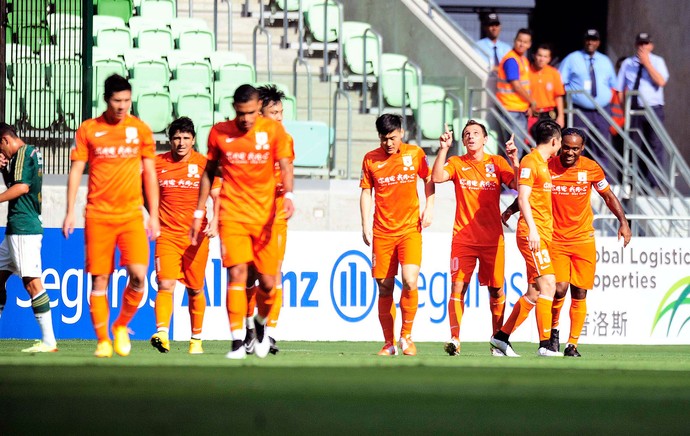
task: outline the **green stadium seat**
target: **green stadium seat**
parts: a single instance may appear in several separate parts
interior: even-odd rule
[[[128,76],[126,67],[123,60],[116,58],[111,59],[100,59],[93,62],[94,75],[93,86],[95,88],[104,86],[105,79],[114,74],[120,75],[124,77]]]
[[[233,64],[225,64],[220,67],[217,73],[217,81],[226,84],[231,84],[235,85],[235,88],[243,84],[250,83],[254,83],[256,80],[256,74],[253,65],[246,63],[237,63]]]
[[[142,30],[151,29],[167,29],[167,26],[164,20],[159,19],[155,17],[150,17],[135,16],[131,17],[128,25],[130,29],[133,38],[137,38],[139,34]]]
[[[296,175],[310,175],[315,174],[328,175],[328,171],[330,151],[330,141],[331,133],[327,124],[317,121],[290,121],[286,120],[284,123],[285,130],[294,138],[295,155],[294,168]]]
[[[82,94],[81,90],[70,90],[58,93],[58,108],[59,114],[65,125],[69,130],[76,130],[81,123],[82,103]]]
[[[132,0],[98,0],[97,7],[97,15],[102,16],[104,15],[120,17],[126,25],[133,14],[133,9]]]
[[[6,92],[5,99],[5,122],[11,125],[15,125],[17,121],[20,117],[20,107],[18,95],[15,89],[7,87],[5,91]]]
[[[16,36],[17,43],[29,46],[34,54],[39,54],[42,46],[50,45],[52,41],[51,32],[47,24],[42,24],[40,25],[36,25],[20,27],[17,29]]]
[[[95,39],[95,46],[101,49],[105,49],[117,56],[123,56],[127,51],[132,48],[132,37],[128,28],[103,28],[105,29],[100,29]]]
[[[30,126],[36,129],[47,129],[57,122],[59,113],[57,103],[57,98],[54,92],[46,89],[39,89],[37,90],[31,90],[26,93],[25,104],[26,112],[28,120]]]
[[[173,106],[170,94],[166,91],[149,91],[147,90],[137,94],[137,98],[134,105],[135,115],[148,124],[154,133],[159,133],[164,132],[172,121]]]
[[[453,119],[453,103],[450,99],[446,99],[446,93],[443,87],[435,85],[422,85],[421,115],[416,100],[416,95],[412,100],[412,105],[414,117],[419,129],[421,129],[422,137],[430,139],[436,139],[444,132],[444,123],[451,123]]]
[[[6,16],[7,22],[13,29],[17,29],[21,27],[33,26],[37,25],[46,24],[46,17],[49,12],[49,4],[48,0],[26,0],[22,1],[8,2],[7,7],[8,12]]]
[[[204,29],[197,29],[193,30],[189,29],[181,32],[178,38],[178,48],[181,50],[193,50],[203,54],[206,56],[215,51],[215,40],[214,35],[210,30]]]
[[[178,64],[185,62],[193,61],[200,62],[208,62],[207,58],[201,53],[191,50],[182,50],[176,49],[168,52],[165,56],[167,60],[169,67],[171,71],[175,70]]]
[[[65,13],[52,13],[47,16],[46,19],[48,25],[51,31],[51,35],[55,37],[59,34],[62,29],[78,29],[82,28],[82,18],[77,15]]]
[[[154,17],[163,21],[168,25],[170,25],[177,15],[176,8],[176,4],[175,0],[142,0],[139,9],[139,15],[143,17]]]
[[[338,40],[339,34],[339,25],[341,18],[339,5],[333,1],[318,2],[314,3],[305,11],[305,24],[310,34],[315,42],[334,42]],[[327,22],[323,21],[327,16]]]
[[[351,73],[358,75],[363,75],[366,70],[367,75],[379,76],[379,64],[380,66],[379,52],[382,48],[379,45],[379,39],[372,33],[367,33],[366,38],[362,35],[353,35],[349,37],[343,46],[344,62]],[[364,46],[366,43],[367,57],[365,61],[364,57]]]
[[[383,53],[381,61],[382,72],[379,80],[384,101],[388,106],[397,108],[402,107],[403,87],[403,79],[402,75],[403,67],[408,60],[407,56],[391,53]],[[410,105],[410,94],[412,90],[416,90],[416,86],[418,82],[417,74],[415,70],[412,66],[408,65],[404,68],[406,77],[405,82],[406,91],[405,96],[406,106]]]
[[[207,89],[202,85],[198,83],[181,81],[175,79],[169,80],[168,86],[172,101],[175,106],[178,100],[181,95],[186,94],[191,94],[208,93],[208,89]]]
[[[82,54],[82,37],[83,33],[81,28],[62,28],[56,36],[56,44],[47,49],[42,48],[41,52],[46,56],[57,61],[64,59],[75,59]]]
[[[127,68],[131,70],[136,63],[140,61],[144,61],[157,60],[165,62],[167,65],[166,59],[159,54],[152,52],[148,50],[137,48],[131,48],[124,53],[123,57]]]
[[[199,125],[205,121],[213,121],[215,114],[212,97],[208,92],[202,93],[196,93],[190,92],[188,93],[183,93],[177,98],[177,103],[174,107],[176,117],[187,116],[193,120],[195,125]]]
[[[248,64],[246,56],[243,53],[231,51],[227,51],[219,50],[220,51],[215,51],[210,54],[209,57],[213,70],[217,73],[222,65],[227,64]]]
[[[173,50],[174,50],[174,41],[170,29],[164,28],[160,28],[156,29],[144,29],[139,32],[136,42],[136,46],[139,48],[149,50],[155,52],[164,54]]]
[[[23,44],[15,43],[7,43],[5,51],[6,55],[6,63],[16,63],[25,61],[28,62],[36,62],[39,58],[32,50],[31,46]]]
[[[217,112],[221,113],[224,118],[229,119],[234,119],[236,115],[233,104],[234,99],[233,98],[233,93],[226,94],[222,93],[218,99]]]
[[[169,70],[168,65],[163,59],[152,60],[143,60],[135,62],[130,70],[131,72],[130,77],[136,80],[140,85],[148,88],[153,87],[163,88],[168,86],[171,74]]]
[[[46,64],[37,63],[21,63],[8,64],[6,67],[9,85],[23,94],[25,92],[29,90],[36,90],[45,89],[49,83],[49,75]]]
[[[92,23],[92,35],[96,36],[101,29],[108,28],[127,28],[125,21],[120,17],[113,16],[107,15],[94,15]]]
[[[59,97],[63,92],[73,91],[78,91],[83,88],[82,73],[82,65],[74,62],[58,62],[56,63],[49,64],[48,69],[50,88],[56,92]]]
[[[60,13],[71,13],[80,16],[81,14],[81,10],[82,0],[52,0],[54,7],[55,12]]]
[[[213,72],[210,63],[207,61],[187,61],[177,64],[173,72],[174,79],[181,81],[197,83],[209,89],[212,87],[213,81]]]
[[[180,33],[187,30],[209,30],[208,26],[205,20],[201,18],[189,17],[175,17],[170,24],[171,31],[175,40],[179,39]]]
[[[342,32],[341,41],[344,45],[348,40],[348,39],[354,36],[363,36],[365,31],[371,27],[370,23],[355,21],[344,21],[342,27]]]

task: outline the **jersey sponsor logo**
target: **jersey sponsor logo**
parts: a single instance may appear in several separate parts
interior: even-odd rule
[[[403,165],[407,167],[409,167],[413,165],[413,160],[411,155],[403,155],[402,157]]]
[[[472,190],[495,190],[498,188],[499,184],[495,181],[464,179],[466,178],[461,178],[457,180],[460,187],[465,188]]]
[[[377,180],[377,184],[380,186],[386,186],[399,184],[410,183],[416,183],[416,174],[404,174],[398,173],[400,174],[384,177],[379,177]]]
[[[164,188],[194,189],[198,189],[200,186],[200,181],[197,180],[195,181],[184,179],[175,179],[171,179],[159,180],[159,187]]]
[[[93,135],[97,138],[101,137],[107,134],[109,132],[107,131],[99,131],[101,132],[97,132]]]
[[[128,127],[125,129],[126,143],[129,144],[137,144],[139,143],[138,134],[138,129],[135,127]]]
[[[529,168],[522,168],[520,171],[520,178],[522,179],[526,179],[530,177],[531,173],[531,169]]]
[[[270,158],[270,152],[248,152],[250,153],[242,152],[226,152],[225,156],[229,163],[232,164],[242,165],[247,164],[264,164],[268,162]]]
[[[353,323],[363,320],[371,311],[376,300],[376,283],[371,274],[372,263],[366,255],[358,250],[351,250],[342,254],[336,261],[332,269],[330,281],[330,294],[332,303],[336,312],[343,320]]]
[[[585,170],[583,171],[578,171],[578,183],[587,183],[587,171]]]
[[[94,149],[94,153],[97,158],[130,158],[139,157],[139,146],[111,146],[109,147],[97,147]]]
[[[255,145],[256,150],[267,150],[269,149],[268,138],[268,133],[266,132],[256,132],[255,134],[256,146]]]
[[[198,165],[196,164],[188,164],[188,172],[187,177],[194,178],[200,178],[199,169]]]

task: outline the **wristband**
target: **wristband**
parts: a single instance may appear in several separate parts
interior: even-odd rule
[[[193,214],[193,218],[197,219],[201,219],[204,217],[205,213],[205,211],[203,210],[195,210]]]
[[[295,196],[293,192],[287,192],[284,194],[284,198],[293,201]]]

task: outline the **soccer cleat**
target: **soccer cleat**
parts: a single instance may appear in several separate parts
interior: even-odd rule
[[[126,326],[113,325],[112,330],[114,340],[113,343],[113,348],[116,353],[121,356],[125,357],[129,355],[131,351],[131,344],[129,336],[128,327]]]
[[[263,323],[258,322],[257,317],[255,317],[254,321],[256,336],[256,342],[254,348],[254,353],[257,357],[261,358],[265,358],[269,354],[270,346],[270,341],[268,337],[265,333],[265,324],[266,320],[263,321]]]
[[[378,353],[379,356],[387,356],[398,355],[398,351],[396,346],[395,343],[387,342],[386,342],[383,347]]]
[[[94,351],[94,356],[100,358],[108,358],[112,357],[113,351],[113,347],[112,343],[108,340],[106,340],[97,342],[97,347],[95,353]]]
[[[247,328],[246,331],[245,337],[243,342],[246,352],[246,354],[253,354],[255,349],[256,339],[256,334],[254,329],[251,329]]]
[[[556,328],[551,330],[550,343],[550,348],[553,350],[560,351],[559,332]]]
[[[509,341],[505,341],[498,339],[493,335],[490,340],[490,345],[495,348],[502,352],[505,356],[510,357],[521,357],[513,349],[511,344]]]
[[[400,348],[403,355],[410,356],[417,356],[417,351],[416,347],[414,343],[409,336],[405,337],[401,337],[399,341]]]
[[[276,344],[276,343],[275,339],[269,336],[270,345],[269,352],[274,355],[275,355],[280,351]]]
[[[506,354],[501,351],[501,350],[497,348],[491,347],[491,355],[494,357],[506,357]]]
[[[576,346],[572,344],[567,344],[567,345],[564,351],[564,356],[569,357],[581,357],[581,355],[578,351]]]
[[[155,348],[161,353],[168,353],[170,350],[170,343],[168,335],[168,332],[162,331],[158,331],[151,337],[150,341],[151,345]]]
[[[541,357],[563,357],[563,354],[557,351],[551,349],[547,347],[539,347],[538,352],[537,350],[537,355]]]
[[[196,339],[192,338],[191,340],[190,338],[189,350],[189,354],[193,354],[194,355],[199,354],[203,354],[204,353],[202,345],[202,340],[200,339]]]
[[[35,342],[32,346],[21,350],[22,352],[29,353],[41,353],[58,352],[57,345],[49,345],[39,340]]]
[[[227,353],[225,357],[229,359],[238,360],[245,359],[247,354],[242,340],[232,340],[232,350]]]
[[[453,337],[450,341],[445,343],[444,346],[444,350],[448,355],[452,356],[456,356],[460,354],[460,343],[458,339],[458,338]]]

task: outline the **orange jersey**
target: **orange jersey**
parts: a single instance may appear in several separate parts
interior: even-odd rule
[[[151,129],[135,116],[127,115],[123,121],[115,125],[108,124],[103,115],[84,121],[75,133],[75,147],[71,153],[71,160],[88,162],[88,189],[86,211],[86,217],[114,219],[133,217],[140,215],[143,204],[142,183],[142,159],[147,158],[155,159],[155,144]]]
[[[565,91],[561,76],[558,70],[550,65],[546,65],[542,70],[536,71],[532,66],[530,69],[530,91],[532,96],[535,100],[538,109],[547,108],[552,108],[556,107],[556,98],[565,95]]]
[[[419,201],[417,191],[417,181],[426,179],[430,173],[427,159],[423,150],[418,146],[406,144],[401,144],[399,152],[392,155],[387,154],[383,148],[378,148],[367,153],[364,158],[362,168],[360,187],[364,189],[374,189],[375,195],[375,208],[373,228],[374,234],[383,233],[387,236],[401,235],[420,228]]]
[[[185,237],[188,235],[193,218],[193,213],[196,209],[201,179],[205,170],[207,161],[206,157],[193,150],[188,161],[174,161],[171,151],[156,156],[156,171],[160,193],[159,211],[161,231],[168,232]],[[220,187],[220,179],[216,177],[213,183],[212,189]],[[202,224],[202,228],[206,227],[207,221],[206,216]]]
[[[444,169],[449,175],[455,186],[456,210],[453,232],[453,237],[459,237],[461,242],[466,245],[479,246],[495,246],[503,239],[500,206],[501,183],[510,184],[514,178],[514,170],[503,157],[484,153],[483,161],[477,162],[467,155],[450,157],[446,163]]]
[[[219,123],[213,126],[210,132],[208,142],[208,160],[218,160],[222,171],[223,182],[220,195],[220,220],[227,220],[240,223],[266,225],[273,219],[275,207],[275,193],[276,185],[274,173],[274,163],[280,159],[287,158],[291,155],[288,136],[281,124],[268,118],[258,117],[254,126],[247,132],[240,131],[233,120]]]
[[[284,199],[283,197],[285,193],[283,189],[282,182],[282,174],[279,163],[275,161],[274,170],[274,175],[276,182],[276,221],[287,221],[284,209]],[[294,148],[294,139],[290,134],[286,134],[289,140],[289,148],[291,154],[289,158],[291,163],[295,160]]]
[[[547,163],[535,148],[528,155],[524,156],[520,163],[518,184],[523,185],[530,186],[532,189],[529,199],[531,209],[534,222],[539,234],[540,238],[550,242],[552,239],[553,225],[552,202],[551,194],[552,182]],[[516,233],[516,237],[526,237],[530,234],[527,224],[521,214],[518,223]]]
[[[591,201],[592,188],[601,194],[610,190],[610,186],[601,167],[591,159],[581,156],[576,164],[569,168],[564,168],[558,158],[551,158],[548,164],[553,184],[552,193],[553,215],[554,219],[553,228],[553,240],[562,243],[578,243],[587,242],[594,239],[593,216]]]

